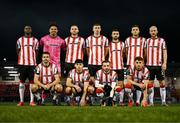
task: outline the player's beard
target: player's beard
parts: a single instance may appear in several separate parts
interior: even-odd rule
[[[114,41],[118,41],[118,37],[114,37],[113,39]]]
[[[137,67],[137,69],[136,67],[137,71],[141,71],[142,69],[142,67]]]
[[[49,61],[48,60],[44,60],[43,63],[44,66],[48,67],[49,65]]]
[[[31,32],[26,32],[25,35],[27,37],[31,37]]]
[[[57,33],[53,32],[52,34],[51,32],[51,37],[57,37]]]
[[[83,70],[79,68],[78,70],[77,68],[77,73],[80,73],[78,74],[82,73]]]
[[[110,73],[110,69],[105,69],[103,70],[105,74],[106,74]]]
[[[72,33],[72,37],[77,37],[79,35],[76,33]]]

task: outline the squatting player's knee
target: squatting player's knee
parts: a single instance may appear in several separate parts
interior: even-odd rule
[[[33,93],[37,92],[38,88],[38,85],[34,84],[32,84],[31,87],[32,94]]]
[[[87,90],[89,94],[93,94],[95,89],[93,88],[95,87],[89,86]]]
[[[72,94],[72,88],[70,87],[66,87],[65,91],[66,95],[68,95]]]
[[[60,93],[64,90],[63,89],[62,85],[58,84],[56,84],[54,89],[55,89],[56,92]]]

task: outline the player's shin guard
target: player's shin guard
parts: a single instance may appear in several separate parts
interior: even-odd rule
[[[41,99],[40,94],[39,92],[35,93],[34,92],[34,96],[38,99],[36,100],[40,100]]]
[[[34,95],[31,90],[31,88],[32,84],[29,84],[30,96],[30,102],[34,102]]]
[[[42,104],[44,104],[46,97],[46,96],[45,92],[42,92],[41,94]]]
[[[80,100],[80,96],[76,96],[75,99],[75,100],[79,105]]]
[[[53,99],[52,101],[53,105],[58,105],[59,101],[58,98],[58,94],[55,90],[52,94],[53,96],[52,100]]]
[[[56,91],[52,94],[53,96],[53,100],[56,100],[58,95]]]
[[[128,97],[131,101],[133,99],[133,95],[132,90],[133,89],[125,88],[125,91],[128,95]]]
[[[124,97],[124,89],[122,89],[121,93],[120,91],[120,95],[119,102],[122,103],[123,103]]]
[[[136,103],[139,104],[140,104],[141,94],[142,96],[142,91],[138,90],[136,90]]]
[[[160,87],[160,92],[162,104],[163,103],[167,102],[166,101],[166,90],[165,86],[161,84]]]
[[[116,100],[118,97],[119,99],[119,103],[123,103],[124,95],[124,89],[120,88],[117,88],[115,91]]]
[[[20,98],[20,102],[24,102],[24,97],[25,85],[24,83],[20,82],[19,85],[19,92]]]
[[[148,97],[149,103],[150,105],[154,105],[154,88],[153,84],[148,84]]]

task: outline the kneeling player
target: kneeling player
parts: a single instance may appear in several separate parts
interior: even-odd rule
[[[83,61],[81,59],[77,59],[75,62],[75,69],[72,69],[69,73],[66,83],[67,88],[66,86],[65,92],[68,96],[69,95],[67,99],[68,102],[72,101],[72,99],[75,97],[76,97],[76,100],[73,100],[73,101],[77,101],[74,103],[80,103],[81,107],[82,106],[86,105],[86,102],[89,101],[86,97],[89,97],[89,95],[94,93],[94,87],[90,85],[89,84],[90,75],[88,71],[89,70],[84,70],[83,68],[84,64],[83,66]],[[70,103],[70,105],[75,105],[71,103]]]
[[[135,61],[134,65],[136,66],[130,66],[127,71],[127,83],[125,85],[125,90],[128,94],[129,99],[129,103],[128,104],[130,107],[133,106],[134,101],[133,100],[132,86],[136,91],[136,104],[138,105],[140,104],[141,94],[143,91],[143,96],[142,103],[141,101],[142,106],[147,106],[147,88],[149,80],[149,71],[144,65],[144,59],[141,57],[137,57],[136,56]]]
[[[51,93],[53,96],[53,104],[56,105],[57,105],[57,98],[58,94],[62,92],[63,90],[62,84],[61,86],[60,83],[60,78],[59,76],[57,66],[56,68],[55,64],[50,63],[50,56],[48,52],[44,52],[42,55],[42,63],[41,63],[36,67],[35,72],[34,79],[34,83],[31,89],[34,94],[37,98],[39,104],[44,103],[44,96],[40,96],[47,92],[51,92]]]
[[[117,82],[118,81],[116,72],[111,70],[110,67],[110,62],[108,61],[103,61],[102,64],[102,69],[101,69],[96,72],[95,83],[96,91],[96,95],[101,98],[101,105],[103,106],[110,105],[114,105],[113,100],[112,101],[114,94],[114,92]]]

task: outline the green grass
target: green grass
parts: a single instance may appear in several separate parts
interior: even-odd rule
[[[43,106],[29,107],[31,106],[18,107],[13,103],[8,104],[6,103],[1,103],[0,106],[0,122],[180,122],[180,105],[173,105],[166,107],[158,106],[142,108],[143,107],[131,107],[133,108],[125,107],[103,107],[97,106],[85,107],[81,107],[59,106]]]

